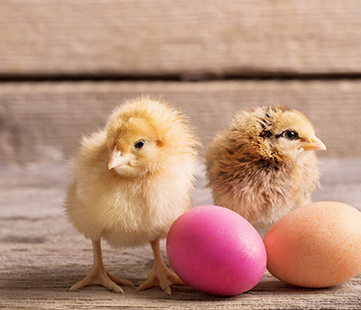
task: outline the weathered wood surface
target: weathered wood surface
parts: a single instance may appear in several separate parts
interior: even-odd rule
[[[82,1],[8,0],[0,2],[0,75],[18,77],[25,76],[96,75],[172,75],[183,78],[199,78],[209,75],[219,77],[227,75],[283,74],[314,74],[361,73],[361,33],[361,2],[356,0],[346,1],[301,0],[291,1],[252,0],[242,1],[160,1],[92,0]]]
[[[31,83],[8,83],[0,84],[0,163],[24,163],[58,159],[68,159],[76,154],[81,134],[87,134],[104,125],[111,110],[118,104],[143,94],[160,97],[181,109],[190,117],[190,121],[205,147],[217,131],[225,129],[236,111],[260,105],[284,104],[301,110],[313,123],[317,134],[327,146],[327,151],[318,152],[319,156],[331,158],[361,158],[361,140],[359,136],[361,129],[361,81],[229,81],[213,82],[121,82]]]
[[[216,133],[227,125],[236,111],[260,105],[283,104],[299,109],[309,117],[328,150],[320,153],[323,163],[322,190],[315,192],[314,201],[333,200],[345,202],[361,210],[361,116],[361,79],[325,81],[248,81],[242,80],[192,83],[160,82],[103,82],[105,78],[123,79],[156,77],[187,80],[232,77],[292,76],[296,78],[320,74],[324,77],[357,76],[361,75],[361,1],[273,1],[269,0],[243,1],[164,1],[88,0],[84,1],[0,0],[0,79],[98,79],[99,82],[0,83],[0,309],[183,309],[361,309],[361,275],[340,286],[319,290],[301,289],[284,284],[267,273],[259,284],[249,292],[229,298],[220,298],[199,293],[188,287],[174,287],[172,296],[168,297],[158,288],[136,293],[135,287],[124,287],[125,295],[119,295],[97,286],[85,288],[78,292],[68,292],[69,287],[87,274],[91,267],[92,257],[90,242],[77,234],[66,220],[61,207],[69,178],[66,161],[76,154],[80,136],[102,126],[112,108],[125,100],[144,94],[163,98],[186,112],[205,146]],[[151,249],[114,250],[103,244],[105,263],[111,271],[140,285],[152,265]],[[203,188],[205,181],[200,170],[193,200],[195,205],[212,203],[209,191]]]
[[[284,284],[267,273],[258,285],[247,293],[228,298],[222,298],[200,293],[187,286],[174,286],[172,297],[166,296],[158,287],[137,293],[136,286],[142,283],[152,266],[152,255],[150,247],[124,250],[114,250],[104,244],[104,261],[110,271],[133,282],[135,287],[124,287],[125,295],[118,295],[100,286],[88,287],[76,292],[68,292],[69,287],[88,273],[92,263],[92,254],[90,242],[75,232],[65,218],[61,207],[69,177],[67,165],[63,163],[38,163],[19,168],[0,165],[0,309],[13,310],[22,309],[109,309],[288,309],[361,309],[361,274],[344,284],[326,289],[303,289]],[[322,169],[323,174],[322,181],[323,189],[315,193],[314,200],[338,200],[352,205],[361,210],[361,160],[346,160],[324,159]],[[198,181],[193,198],[195,205],[212,203],[209,192],[203,188],[205,182],[201,168],[197,176]]]

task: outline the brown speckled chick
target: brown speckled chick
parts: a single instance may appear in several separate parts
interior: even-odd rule
[[[74,181],[69,187],[65,205],[66,213],[70,221],[81,234],[92,240],[94,257],[93,269],[87,277],[73,286],[72,291],[91,284],[100,284],[118,293],[124,292],[119,285],[131,285],[129,281],[117,278],[106,270],[103,264],[100,243],[102,238],[113,247],[120,248],[140,246],[150,243],[154,253],[154,266],[147,281],[137,289],[142,290],[158,284],[167,294],[171,294],[170,284],[184,284],[179,278],[168,270],[163,261],[159,245],[159,238],[165,238],[171,225],[177,217],[191,207],[190,195],[193,188],[196,155],[199,141],[192,133],[184,116],[174,109],[163,103],[144,97],[122,105],[113,111],[105,128],[83,139],[79,154],[73,163]]]
[[[311,194],[319,182],[319,175],[316,156],[313,150],[326,150],[325,146],[315,135],[313,126],[303,114],[295,110],[291,110],[281,106],[274,107],[259,107],[250,112],[241,112],[236,114],[230,126],[214,138],[206,153],[206,172],[208,180],[208,186],[212,191],[214,204],[234,210],[250,222],[257,229],[266,229],[293,209],[311,203]]]

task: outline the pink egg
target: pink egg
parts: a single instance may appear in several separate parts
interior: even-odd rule
[[[168,234],[166,248],[169,261],[176,274],[188,285],[202,292],[210,294],[228,296],[239,294],[249,290],[258,284],[264,274],[267,263],[267,257],[263,241],[258,233],[249,222],[235,212],[225,208],[216,206],[201,206],[189,210],[179,217],[173,224]]]

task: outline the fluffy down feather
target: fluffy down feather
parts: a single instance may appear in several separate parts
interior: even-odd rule
[[[207,186],[211,188],[215,204],[234,210],[245,218],[258,229],[268,228],[279,219],[293,209],[311,202],[311,194],[319,182],[319,175],[316,156],[313,150],[325,149],[324,145],[315,135],[313,126],[301,112],[280,106],[273,107],[259,107],[250,112],[244,111],[237,113],[229,127],[214,138],[206,153],[206,173],[209,182]]]
[[[198,141],[191,131],[186,119],[181,113],[165,104],[145,97],[118,106],[112,113],[104,129],[82,139],[78,157],[73,161],[74,181],[69,187],[65,206],[66,214],[77,230],[87,238],[94,240],[104,239],[112,246],[117,248],[141,246],[147,243],[158,242],[159,238],[164,238],[174,220],[191,206],[190,194],[193,188],[195,163]],[[170,294],[170,289],[166,287],[166,292]]]

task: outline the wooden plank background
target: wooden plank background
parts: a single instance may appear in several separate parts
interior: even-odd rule
[[[0,134],[0,162],[22,163],[46,160],[66,160],[75,155],[77,151],[81,134],[88,134],[104,125],[110,111],[117,105],[125,100],[144,94],[162,98],[180,108],[190,117],[190,121],[205,147],[217,132],[228,125],[234,113],[241,109],[249,109],[260,104],[265,105],[282,104],[299,109],[307,115],[313,124],[319,137],[327,146],[327,151],[318,152],[319,156],[331,158],[361,158],[361,140],[359,136],[361,129],[360,119],[361,111],[361,81],[288,81],[257,81],[253,82],[241,81],[212,81],[210,82],[129,82],[23,83],[13,83],[0,86],[0,119],[2,124]]]
[[[356,0],[348,1],[273,1],[269,0],[243,1],[190,1],[63,0],[8,0],[0,2],[0,95],[0,163],[22,163],[46,160],[66,159],[75,154],[80,134],[102,125],[110,109],[124,100],[142,94],[160,96],[178,106],[188,114],[205,146],[218,130],[223,129],[237,110],[265,104],[285,104],[301,110],[314,122],[317,133],[329,147],[320,157],[361,157],[361,142],[357,135],[360,131],[361,31],[361,2]],[[200,80],[196,83],[180,83],[184,80]]]
[[[0,71],[2,75],[51,75],[168,75],[183,76],[209,74],[219,77],[226,75],[254,75],[265,73],[314,74],[361,73],[360,53],[361,49],[361,2],[357,0],[345,1],[334,0],[292,1],[254,0],[232,1],[203,0],[191,1],[184,0],[170,1],[155,0],[151,1],[107,0],[1,0],[0,5]]]

